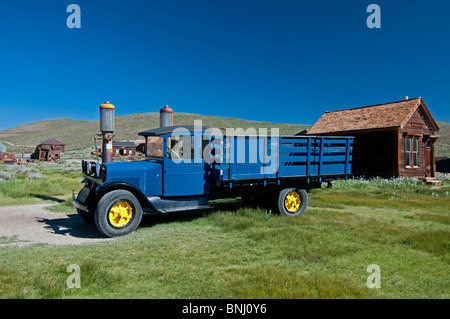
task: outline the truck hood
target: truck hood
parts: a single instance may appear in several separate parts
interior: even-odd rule
[[[132,185],[141,190],[145,194],[149,193],[148,186],[152,181],[159,181],[162,177],[162,162],[149,160],[145,160],[141,161],[121,162],[106,163],[102,164],[106,167],[106,177],[103,184],[114,183],[124,183]]]

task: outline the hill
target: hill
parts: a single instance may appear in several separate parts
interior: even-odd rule
[[[76,120],[70,119],[50,119],[31,123],[0,131],[0,140],[5,144],[8,152],[32,151],[40,143],[50,138],[54,138],[60,140],[66,144],[66,149],[71,150],[84,149],[94,145],[93,138],[95,133],[99,132],[99,121]],[[193,124],[195,120],[202,120],[203,125],[221,128],[243,128],[244,130],[252,127],[256,129],[263,128],[267,128],[270,133],[270,128],[279,128],[281,135],[291,135],[311,126],[310,125],[292,124],[283,124],[253,121],[224,117],[202,115],[187,113],[175,113],[174,120],[174,125],[189,124]],[[139,139],[138,132],[158,127],[159,125],[159,113],[146,113],[118,116],[116,118],[116,125],[115,140],[134,140]],[[450,123],[442,122],[438,122],[441,136],[436,143],[436,156],[446,156],[450,157]]]
[[[435,156],[445,156],[450,157],[450,123],[442,122],[437,122],[438,126],[439,124],[440,130],[439,135],[441,136],[437,141],[435,145]]]
[[[83,149],[94,145],[93,137],[95,133],[99,132],[99,120],[93,121],[66,119],[51,119],[23,125],[0,131],[0,139],[7,147],[8,152],[32,151],[40,143],[50,138],[55,138],[65,143],[68,150]],[[201,115],[186,113],[175,113],[174,118],[174,125],[190,124],[194,124],[194,120],[202,120],[202,124],[210,127],[227,128],[225,127],[246,129],[252,127],[256,129],[263,128],[267,128],[270,134],[270,128],[279,128],[281,135],[291,135],[311,126],[309,125],[283,124],[252,121],[222,117]],[[158,127],[159,125],[159,113],[145,113],[121,116],[117,116],[115,120],[115,140],[134,140],[139,139],[138,132]]]

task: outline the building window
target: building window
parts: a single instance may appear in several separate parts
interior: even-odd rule
[[[413,141],[412,139],[413,145],[413,154],[412,152],[413,158],[413,165],[414,167],[418,167],[419,166],[418,155],[418,137],[413,137]]]
[[[407,137],[406,140],[406,165],[407,167],[411,167],[411,137]]]
[[[405,151],[406,167],[419,167],[418,150],[418,143],[419,139],[418,137],[414,137],[408,136],[406,139]]]

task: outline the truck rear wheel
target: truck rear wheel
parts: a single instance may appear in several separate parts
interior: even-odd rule
[[[301,187],[292,187],[290,188],[286,188],[281,190],[278,194],[275,205],[277,212],[285,216],[295,217],[303,214],[307,208],[308,198],[306,190]]]
[[[142,208],[139,202],[131,192],[124,190],[114,190],[103,196],[98,203],[94,216],[95,224],[100,232],[107,237],[116,237],[125,235],[131,233],[136,230],[142,218],[143,213]]]

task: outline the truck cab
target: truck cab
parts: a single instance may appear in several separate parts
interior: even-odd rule
[[[134,231],[141,220],[143,212],[150,213],[164,213],[189,210],[210,209],[207,196],[211,193],[211,181],[210,177],[212,165],[207,163],[203,157],[203,148],[211,142],[210,134],[204,131],[209,128],[204,126],[197,131],[198,127],[190,126],[173,126],[145,131],[138,134],[145,138],[145,160],[125,162],[101,163],[90,161],[82,161],[83,181],[85,185],[73,201],[76,208],[81,217],[89,222],[95,222],[96,226],[105,236],[112,237],[119,236]]]

